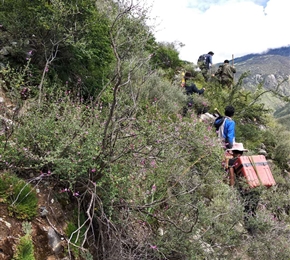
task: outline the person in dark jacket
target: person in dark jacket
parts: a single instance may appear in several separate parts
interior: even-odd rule
[[[187,95],[193,95],[191,94],[196,93],[200,95],[204,93],[205,89],[206,88],[198,89],[197,87],[192,81],[191,84],[188,84],[188,80],[192,78],[191,73],[187,72],[186,71],[184,78],[184,82],[182,83],[182,87],[186,88],[185,89],[185,91]]]
[[[186,72],[184,76],[184,80],[181,85],[185,90],[185,94],[188,95],[188,99],[187,104],[183,109],[183,115],[186,115],[188,108],[193,106],[193,100],[192,95],[195,93],[201,95],[204,93],[205,89],[206,88],[198,89],[197,86],[192,82],[188,83],[188,80],[192,78],[192,76],[190,72]]]

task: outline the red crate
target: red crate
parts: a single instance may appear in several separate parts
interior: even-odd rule
[[[251,156],[242,156],[237,159],[234,166],[237,174],[240,174],[245,177],[246,181],[250,187],[251,188],[253,188],[257,187],[261,185],[268,187],[270,187],[276,184],[269,166],[265,157],[266,156],[260,155],[255,155]]]
[[[264,155],[252,155],[254,156],[249,156],[251,161],[254,163],[254,167],[258,176],[259,179],[262,185],[269,187],[276,185],[276,183],[273,176],[270,168],[266,159]]]
[[[235,162],[235,163],[234,167],[237,175],[241,175],[245,177],[246,181],[250,187],[250,188],[254,188],[260,186],[260,182],[258,177],[252,164],[248,156],[239,156]]]

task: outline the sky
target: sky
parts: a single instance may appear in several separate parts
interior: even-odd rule
[[[271,48],[278,48],[290,45],[290,0],[144,0],[151,8],[150,16],[156,27],[154,34],[158,42],[173,42],[185,44],[183,48],[178,48],[180,59],[196,63],[199,55],[207,53],[210,51],[214,51],[213,63],[218,63],[222,62],[226,59],[231,60],[233,55],[235,57],[240,57],[247,54],[264,52]]]

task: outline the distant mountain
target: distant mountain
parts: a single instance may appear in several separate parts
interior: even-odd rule
[[[284,95],[290,96],[290,45],[288,46],[274,49],[270,49],[264,53],[254,54],[249,54],[235,59],[234,61],[237,72],[235,76],[236,81],[240,77],[242,73],[247,72],[251,73],[244,80],[244,86],[246,89],[253,90],[256,88],[259,83],[263,83],[263,87],[268,90],[270,89],[274,89],[280,84],[279,91]],[[283,115],[290,114],[290,106],[278,99],[273,97],[272,95],[267,95],[263,97],[263,101],[267,106],[269,108],[273,109],[274,115],[278,117]],[[289,120],[289,126],[290,124],[290,118]]]
[[[274,89],[278,84],[287,79],[289,80],[282,84],[281,92],[287,95],[290,95],[289,75],[290,75],[290,57],[280,56],[282,55],[266,54],[261,54],[247,59],[240,59],[244,61],[236,61],[235,64],[237,71],[236,75],[237,79],[243,72],[248,72],[251,74],[244,80],[244,84],[248,87],[251,88],[262,82],[264,83],[264,88],[269,89]]]
[[[235,62],[239,63],[242,62],[246,61],[252,58],[265,55],[277,55],[286,57],[290,58],[290,45],[286,47],[277,48],[273,49],[269,49],[268,51],[262,53],[250,54],[246,55],[241,57],[235,58]]]

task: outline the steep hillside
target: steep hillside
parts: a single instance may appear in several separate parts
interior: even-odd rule
[[[5,0],[0,4],[0,18],[7,41],[0,39],[0,260],[129,260],[246,259],[290,259],[290,207],[289,203],[290,177],[290,133],[278,125],[260,102],[260,93],[247,91],[241,81],[231,89],[222,89],[218,81],[205,82],[201,73],[196,70],[193,79],[206,88],[205,94],[188,96],[173,76],[176,71],[195,68],[179,60],[177,51],[172,44],[159,45],[154,38],[150,27],[145,26],[148,12],[136,2],[107,0],[57,1],[25,1]],[[249,213],[246,207],[253,199],[243,197],[250,189],[238,175],[236,187],[229,186],[229,176],[223,148],[210,118],[202,119],[201,112],[217,110],[224,114],[226,104],[234,105],[235,137],[248,151],[247,155],[264,154],[277,184],[270,188],[260,187],[255,190],[259,193],[259,203]],[[246,193],[239,194],[242,187]]]

